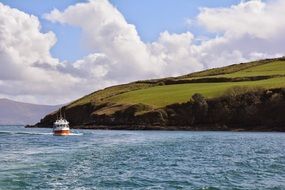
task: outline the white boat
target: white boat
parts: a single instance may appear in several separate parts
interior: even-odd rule
[[[61,116],[61,112],[60,115],[59,119],[58,119],[54,122],[53,129],[53,134],[59,136],[65,136],[70,134],[69,122],[64,118]]]

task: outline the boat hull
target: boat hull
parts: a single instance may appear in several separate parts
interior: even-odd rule
[[[70,130],[54,130],[53,133],[53,135],[58,136],[65,136],[70,135]]]

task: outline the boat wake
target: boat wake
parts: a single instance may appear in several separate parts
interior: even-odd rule
[[[82,133],[71,133],[67,136],[82,136],[84,134]]]
[[[16,134],[22,135],[20,134],[26,135],[24,134],[29,135],[51,135],[54,133],[47,133],[33,132],[26,132],[12,131],[0,131],[0,134],[5,134],[18,135]]]
[[[51,133],[36,132],[27,132],[11,131],[0,131],[0,135],[3,135],[1,134],[6,135],[4,134],[9,135],[53,135],[53,133],[49,132]],[[81,136],[84,134],[82,133],[71,133],[67,136]]]

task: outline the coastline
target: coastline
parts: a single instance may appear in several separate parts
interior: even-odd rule
[[[146,106],[141,104],[137,105],[132,105],[126,108],[117,110],[116,112],[108,114],[99,114],[95,111],[101,108],[91,104],[74,107],[69,109],[63,108],[69,122],[71,128],[82,129],[95,129],[118,130],[147,130],[190,131],[267,131],[285,132],[285,119],[284,115],[285,105],[285,89],[278,88],[278,89],[265,90],[261,89],[254,91],[241,94],[222,96],[218,98],[208,99],[199,94],[195,94],[188,102],[169,105],[163,108],[144,111]],[[28,127],[51,127],[57,117],[57,111],[46,116],[38,123]]]
[[[138,130],[147,131],[204,131],[211,132],[209,131],[226,132],[285,132],[284,130],[273,129],[268,127],[262,126],[257,126],[251,128],[253,129],[248,129],[239,127],[235,128],[228,128],[224,126],[209,125],[197,126],[161,126],[139,125],[89,125],[79,125],[75,126],[72,126],[71,129],[92,130],[127,130],[140,131]],[[39,126],[26,125],[25,128],[53,128],[48,126],[42,127],[44,126],[38,127]]]

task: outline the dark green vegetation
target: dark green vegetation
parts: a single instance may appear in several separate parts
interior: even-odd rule
[[[233,65],[221,68],[212,69],[178,77],[141,81],[110,87],[93,93],[71,103],[63,108],[72,127],[87,128],[137,129],[172,129],[195,130],[266,130],[285,131],[285,129],[282,124],[285,112],[285,97],[283,89],[285,86],[285,58],[278,58]],[[51,126],[56,117],[56,113],[51,113],[35,126],[42,127],[46,127]]]

